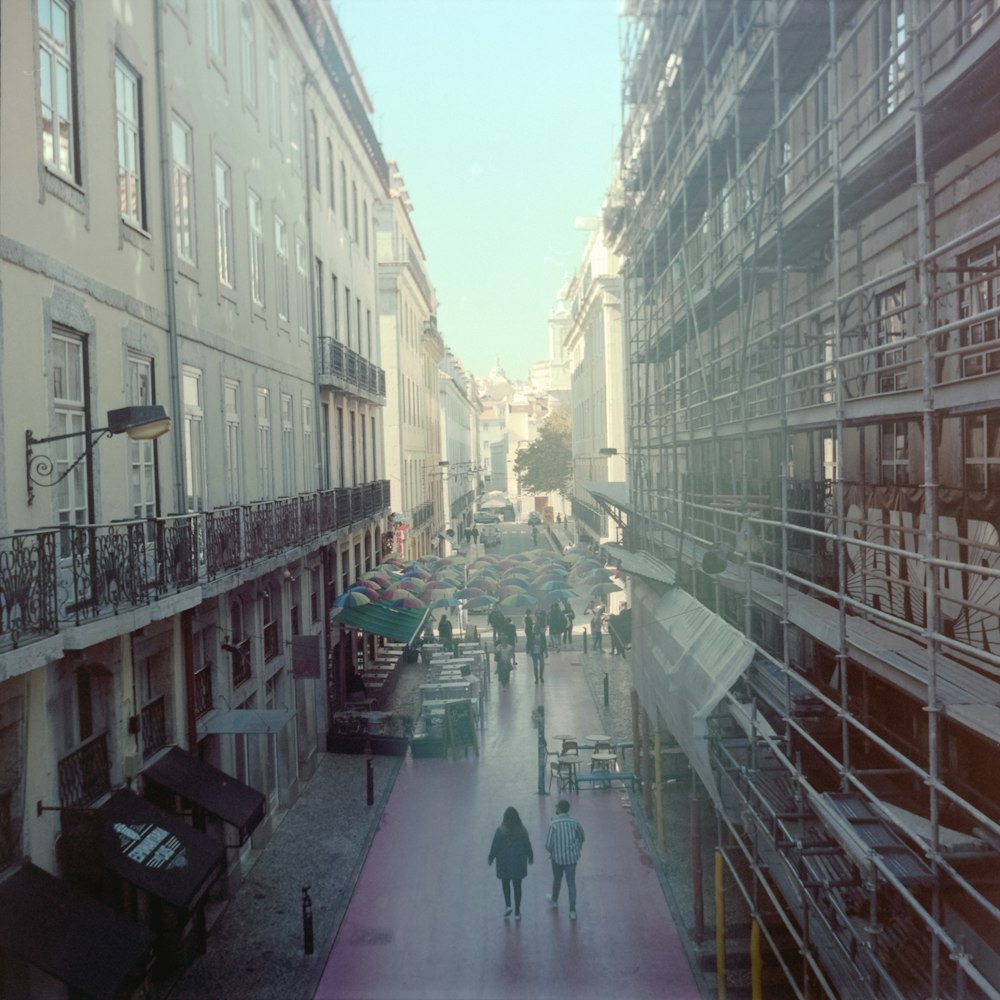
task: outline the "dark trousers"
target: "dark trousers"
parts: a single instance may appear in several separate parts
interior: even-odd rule
[[[522,894],[522,879],[501,879],[502,888],[505,904],[509,909],[511,905],[511,882],[513,884],[514,909],[516,915],[520,913]]]
[[[576,910],[576,883],[575,879],[576,863],[565,865],[560,865],[553,859],[551,863],[553,875],[553,880],[551,896],[553,901],[557,901],[563,876],[565,874],[569,897],[569,910]]]
[[[538,653],[532,653],[532,660],[534,672],[534,677],[535,681],[544,680],[544,665],[545,659],[544,654]]]

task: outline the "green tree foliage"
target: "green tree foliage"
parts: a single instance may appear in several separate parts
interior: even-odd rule
[[[557,492],[567,497],[571,494],[572,466],[571,430],[568,410],[563,408],[551,414],[541,426],[538,437],[525,448],[518,449],[515,456],[514,471],[526,492],[541,494]]]

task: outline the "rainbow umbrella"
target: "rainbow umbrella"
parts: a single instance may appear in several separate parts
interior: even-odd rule
[[[470,586],[455,591],[453,596],[458,599],[465,600],[483,596],[487,593],[482,589]]]
[[[596,584],[590,588],[589,597],[594,598],[605,596],[611,593],[622,591],[623,588],[609,581]]]
[[[371,598],[365,594],[357,590],[352,589],[340,594],[333,602],[335,607],[340,608],[350,608],[363,606],[372,603]]]
[[[499,606],[506,610],[514,610],[527,608],[536,606],[538,603],[537,599],[529,594],[522,592],[518,593],[514,593],[504,598],[499,602]]]
[[[498,603],[497,598],[487,595],[473,598],[467,601],[465,606],[469,610],[478,610],[484,608],[489,607]]]
[[[422,609],[426,607],[425,603],[412,595],[394,599],[390,602],[393,607],[407,609]]]
[[[449,596],[445,596],[443,597],[439,597],[431,601],[429,607],[434,609],[441,608],[455,608],[460,606],[460,601],[453,597]]]

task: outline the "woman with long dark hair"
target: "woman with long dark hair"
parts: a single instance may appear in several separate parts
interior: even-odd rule
[[[521,920],[522,880],[527,876],[527,865],[533,862],[533,852],[528,833],[522,822],[516,809],[512,806],[505,810],[501,824],[495,832],[488,859],[488,865],[496,861],[496,875],[501,881],[505,907],[504,918],[511,916],[511,883],[513,883],[514,920]]]

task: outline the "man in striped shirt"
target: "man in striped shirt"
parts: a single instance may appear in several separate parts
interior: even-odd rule
[[[558,897],[563,877],[565,873],[569,896],[569,915],[571,920],[576,920],[576,865],[580,857],[584,840],[584,834],[581,824],[574,818],[569,815],[570,803],[562,798],[557,804],[555,818],[551,821],[546,838],[545,846],[550,855],[553,874],[553,882],[552,891],[546,897],[551,906],[558,906]]]

